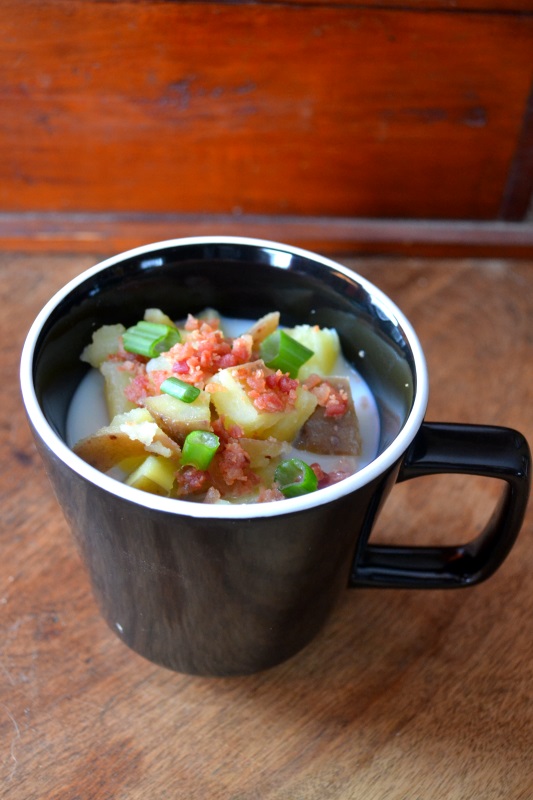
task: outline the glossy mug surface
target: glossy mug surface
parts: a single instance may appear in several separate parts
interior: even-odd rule
[[[329,259],[279,243],[234,237],[201,237],[156,243],[115,256],[79,275],[52,298],[37,317],[27,337],[21,360],[21,385],[26,412],[49,478],[73,533],[103,617],[119,637],[137,653],[170,669],[200,675],[240,675],[266,669],[296,654],[319,631],[342,591],[355,586],[434,588],[471,586],[497,570],[513,545],[525,514],[530,482],[530,453],[523,435],[507,428],[424,422],[429,384],[423,352],[412,326],[392,301],[368,281]],[[128,486],[96,470],[77,457],[65,443],[69,403],[87,368],[78,357],[98,326],[120,322],[128,327],[142,317],[145,307],[159,307],[175,319],[211,306],[227,317],[255,320],[268,311],[280,310],[282,325],[316,324],[337,329],[344,354],[370,387],[379,413],[379,444],[377,458],[347,479],[305,497],[251,505],[210,505],[154,496]],[[379,510],[395,482],[440,471],[484,475],[501,479],[506,484],[502,500],[482,534],[458,547],[392,547],[369,545],[368,540]]]

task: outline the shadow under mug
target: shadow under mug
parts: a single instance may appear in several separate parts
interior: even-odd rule
[[[530,453],[523,435],[508,428],[424,422],[428,385],[424,355],[410,323],[392,301],[372,284],[341,265],[306,251],[273,242],[233,237],[202,237],[157,243],[115,256],[81,274],[55,295],[39,314],[27,337],[21,360],[21,384],[24,403],[34,437],[57,497],[72,530],[103,618],[125,643],[149,660],[180,672],[215,676],[247,674],[268,668],[294,655],[315,637],[345,587],[462,588],[482,581],[498,568],[510,550],[522,524],[529,493]],[[98,326],[120,322],[128,327],[142,317],[145,307],[159,307],[175,319],[211,306],[226,316],[255,320],[268,311],[279,310],[284,326],[307,323],[337,328],[344,354],[370,387],[380,416],[379,453],[369,465],[337,484],[300,498],[252,505],[210,505],[157,497],[129,487],[95,470],[75,455],[66,444],[66,420],[70,400],[87,368],[78,357]],[[459,546],[391,547],[369,544],[370,533],[383,502],[396,482],[434,473],[458,473],[487,476],[503,481],[506,488],[484,532]]]

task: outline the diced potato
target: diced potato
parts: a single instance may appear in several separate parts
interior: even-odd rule
[[[127,484],[135,488],[158,495],[168,495],[172,488],[175,478],[175,474],[179,465],[171,460],[162,456],[149,455],[135,471],[130,474],[126,480]]]
[[[316,398],[309,392],[301,387],[297,388],[297,398],[294,407],[284,412],[261,411],[256,408],[243,386],[235,375],[235,368],[229,368],[220,371],[212,378],[212,383],[221,385],[224,389],[212,393],[211,400],[218,414],[224,417],[227,428],[236,425],[241,427],[246,437],[259,438],[265,438],[272,436],[281,440],[291,441],[305,421],[313,411],[316,405]],[[254,364],[263,367],[263,362],[253,362],[253,365],[243,365],[253,369]]]
[[[234,367],[221,370],[212,378],[211,383],[223,387],[218,391],[211,393],[211,401],[219,416],[224,416],[226,427],[236,425],[242,428],[245,436],[261,436],[262,431],[273,424],[284,416],[283,412],[269,412],[259,411],[248,396],[244,387],[234,375]]]
[[[349,379],[342,377],[331,377],[326,380],[337,389],[341,389],[347,393],[349,400],[347,411],[340,417],[326,417],[324,407],[318,406],[302,427],[293,443],[295,448],[318,454],[329,455],[359,455],[361,451],[361,439],[358,420],[351,393]]]
[[[272,461],[289,452],[290,448],[288,444],[270,437],[266,439],[258,439],[243,437],[239,439],[239,443],[250,457],[250,461],[249,466],[254,470],[263,468],[269,465]]]
[[[277,329],[279,325],[280,313],[276,311],[268,313],[262,317],[247,331],[252,337],[254,345],[255,346],[259,345],[263,340]]]
[[[299,325],[291,329],[287,329],[286,333],[303,345],[313,351],[314,355],[300,367],[297,378],[303,382],[310,374],[315,373],[321,376],[325,376],[332,373],[340,353],[340,342],[336,329],[322,328],[309,325]]]
[[[124,370],[121,366],[121,362],[111,361],[104,361],[100,367],[100,371],[104,378],[105,383],[104,388],[105,397],[110,419],[112,420],[116,415],[124,413],[135,408],[135,404],[127,399],[124,393],[125,389],[131,381],[133,376],[131,372]]]
[[[210,395],[204,391],[190,404],[166,394],[146,398],[145,405],[161,429],[170,437],[181,445],[189,432],[195,430],[209,430],[211,425]]]
[[[103,325],[93,333],[91,344],[87,345],[80,356],[81,360],[88,363],[95,368],[99,368],[104,361],[112,354],[118,352],[120,336],[126,331],[125,327],[119,323],[115,325]]]
[[[290,450],[290,444],[271,438],[262,440],[243,437],[239,439],[239,443],[250,457],[249,467],[258,475],[265,485],[269,485],[273,482],[275,470],[282,456],[287,455]]]
[[[315,410],[317,403],[316,397],[309,391],[302,387],[297,388],[297,399],[294,407],[291,411],[284,414],[270,427],[266,429],[265,435],[271,436],[281,441],[290,442],[294,439],[300,429]]]
[[[174,328],[177,327],[174,321],[166,314],[161,310],[157,308],[147,308],[144,313],[144,320],[150,322],[154,323],[167,325]]]
[[[126,413],[118,415],[112,420],[111,424],[100,429],[93,435],[79,441],[74,447],[74,452],[91,465],[103,472],[107,472],[115,466],[127,459],[144,456],[149,452],[169,458],[179,458],[181,451],[178,445],[158,427],[148,410],[143,408],[136,408]]]
[[[143,455],[128,457],[119,462],[117,466],[119,467],[122,472],[128,475],[137,469],[142,464],[146,457],[146,451],[143,451]]]

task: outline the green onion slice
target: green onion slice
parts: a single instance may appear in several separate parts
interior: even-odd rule
[[[201,470],[206,470],[219,447],[220,442],[219,437],[210,431],[200,430],[196,430],[191,432],[187,435],[183,444],[181,461],[182,465],[191,465]]]
[[[162,392],[180,400],[186,403],[192,403],[200,394],[200,389],[175,377],[169,377],[162,382],[160,388]]]
[[[299,496],[313,492],[317,489],[318,483],[317,476],[310,466],[298,458],[293,458],[282,462],[278,466],[274,475],[274,479],[278,484],[280,490],[286,498],[290,498]]]
[[[135,325],[127,329],[123,335],[123,344],[126,351],[144,356],[150,358],[156,358],[160,353],[168,351],[173,345],[181,341],[181,337],[178,330],[168,325],[142,320]]]
[[[262,342],[260,348],[260,354],[267,367],[289,374],[291,378],[296,378],[300,367],[313,356],[314,352],[291,337],[283,330],[277,329]]]

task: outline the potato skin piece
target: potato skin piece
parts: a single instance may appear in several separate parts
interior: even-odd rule
[[[111,424],[100,429],[94,434],[77,442],[73,449],[75,453],[92,466],[103,472],[107,472],[122,461],[134,457],[145,456],[151,453],[171,457],[179,458],[181,451],[179,445],[161,430],[146,409],[134,409],[133,411],[118,415],[112,420]]]
[[[318,406],[300,430],[293,444],[295,448],[322,455],[335,455],[356,456],[361,453],[361,439],[358,421],[350,389],[349,379],[340,377],[328,377],[327,381],[336,389],[341,389],[347,392],[349,398],[348,409],[342,417],[325,417],[325,408]]]
[[[210,430],[211,424],[210,395],[206,392],[202,392],[192,403],[187,403],[165,394],[147,398],[144,403],[158,425],[164,432],[181,446],[188,433],[194,430]]]

